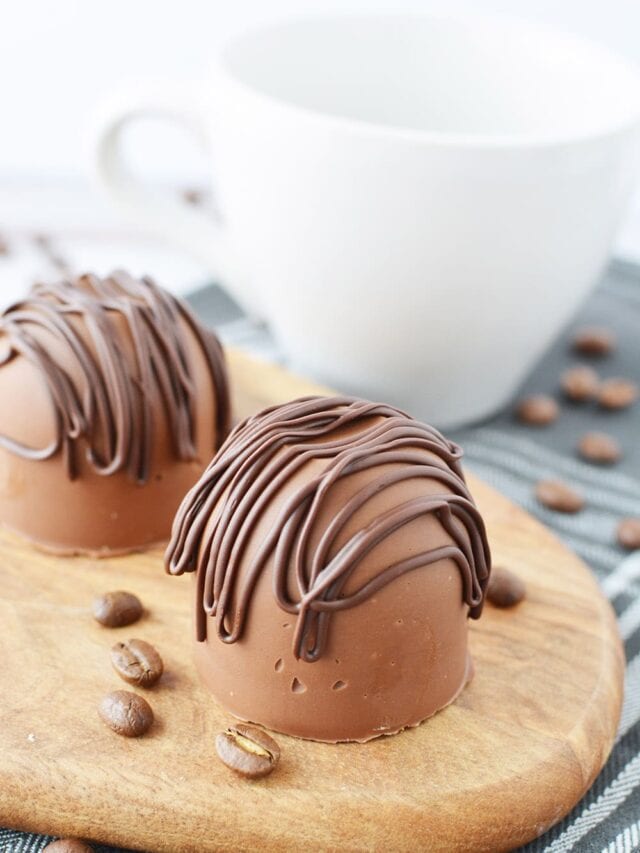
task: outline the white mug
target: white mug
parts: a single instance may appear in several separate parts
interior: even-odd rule
[[[119,95],[103,112],[96,143],[96,167],[102,183],[125,212],[201,255],[223,284],[249,309],[266,319],[295,367],[341,390],[394,403],[444,428],[483,418],[505,404],[532,365],[571,316],[603,268],[637,168],[640,119],[640,80],[634,69],[595,45],[520,23],[475,18],[419,17],[393,14],[317,18],[273,24],[233,37],[219,53],[209,81],[195,90],[174,92],[165,86]],[[223,220],[217,223],[200,211],[151,195],[127,173],[118,149],[122,126],[144,114],[160,114],[191,125],[211,153],[215,195]]]

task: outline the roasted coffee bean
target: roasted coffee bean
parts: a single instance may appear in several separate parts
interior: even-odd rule
[[[106,695],[102,700],[99,706],[99,715],[105,724],[118,734],[128,737],[137,737],[147,733],[154,720],[153,710],[148,703],[142,696],[126,690],[117,690]]]
[[[52,266],[59,272],[66,275],[71,273],[71,266],[67,260],[67,259],[60,255],[56,254],[52,254],[49,259]]]
[[[42,853],[93,853],[93,848],[88,845],[79,839],[75,838],[63,838],[55,841],[51,842],[44,847]]]
[[[216,750],[219,757],[224,764],[244,777],[255,779],[268,775],[277,766],[280,756],[280,749],[276,741],[263,730],[258,728],[242,724],[228,727],[225,733],[220,733],[216,739]]]
[[[616,440],[605,433],[597,432],[588,432],[580,440],[578,444],[578,452],[586,461],[602,464],[612,464],[618,461],[622,457],[622,452],[620,446]]]
[[[40,232],[38,233],[34,233],[32,236],[33,243],[40,248],[48,250],[51,244],[51,239],[50,235]]]
[[[640,517],[638,518],[625,518],[619,524],[617,530],[617,539],[619,544],[627,550],[636,550],[640,549]]]
[[[586,366],[575,366],[564,372],[561,378],[561,386],[564,393],[568,398],[575,402],[580,402],[595,399],[599,390],[600,382],[599,378],[595,371]]]
[[[487,599],[494,605],[501,608],[506,608],[514,606],[523,600],[526,594],[526,588],[524,583],[519,577],[509,570],[499,567],[494,567],[492,570],[487,590]]]
[[[559,407],[556,401],[549,396],[540,394],[527,397],[521,400],[516,407],[516,417],[522,422],[529,425],[540,426],[544,426],[553,422],[557,419],[559,412]]]
[[[608,379],[602,382],[598,395],[598,401],[601,407],[611,410],[616,410],[626,408],[633,404],[637,400],[639,392],[638,386],[633,381],[623,378],[616,377]]]
[[[149,687],[156,683],[163,673],[163,661],[156,649],[151,644],[139,639],[131,639],[126,642],[116,643],[111,650],[111,659],[114,669],[124,681],[143,687]]]
[[[595,356],[602,356],[607,355],[612,352],[616,344],[616,339],[614,334],[611,330],[604,327],[584,327],[577,330],[573,338],[573,349],[584,355]]]
[[[545,506],[556,511],[566,513],[575,513],[582,509],[585,502],[583,496],[567,484],[559,480],[544,480],[538,482],[535,489],[535,494],[538,501]]]
[[[204,201],[204,194],[202,190],[194,188],[188,188],[183,191],[182,196],[186,203],[195,206],[201,206]]]
[[[129,625],[135,622],[141,617],[143,610],[141,602],[134,594],[124,591],[112,591],[104,594],[94,600],[92,608],[94,617],[98,622],[107,627],[121,627]]]

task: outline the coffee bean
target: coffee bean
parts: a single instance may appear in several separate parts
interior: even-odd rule
[[[204,201],[204,193],[202,190],[194,188],[186,188],[182,193],[183,198],[186,203],[195,206],[201,206]]]
[[[124,591],[112,591],[104,594],[94,600],[92,608],[94,617],[98,622],[107,627],[122,627],[134,623],[141,617],[143,610],[141,602],[134,594]]]
[[[220,733],[216,739],[216,750],[219,757],[225,765],[245,777],[254,779],[266,776],[277,766],[280,756],[280,749],[276,741],[267,734],[264,730],[242,724],[229,727],[224,733]]]
[[[33,243],[37,246],[42,249],[48,250],[51,245],[51,236],[45,233],[40,232],[38,233],[34,233],[32,236]]]
[[[61,273],[67,275],[71,274],[71,266],[67,260],[67,259],[60,255],[56,254],[52,254],[49,259],[53,267]]]
[[[617,377],[608,379],[602,382],[598,395],[598,401],[601,407],[611,410],[616,410],[626,408],[633,404],[637,400],[639,392],[638,386],[633,381]]]
[[[617,539],[619,544],[628,550],[636,550],[640,549],[640,517],[636,518],[625,518],[619,524],[617,530]]]
[[[616,440],[605,433],[597,432],[588,432],[580,440],[578,444],[578,453],[586,460],[594,463],[603,464],[612,464],[618,461],[622,457],[622,452],[620,446]]]
[[[544,480],[538,482],[535,489],[535,494],[538,501],[545,506],[558,512],[571,513],[575,513],[582,509],[585,502],[583,496],[567,484],[559,480]]]
[[[540,426],[544,426],[553,422],[557,419],[559,412],[559,408],[557,402],[552,398],[548,396],[540,394],[527,397],[521,400],[516,407],[516,416],[522,422],[529,425]]]
[[[124,681],[143,687],[149,687],[156,683],[163,673],[163,661],[156,649],[150,644],[142,640],[132,639],[128,641],[116,643],[111,650],[111,659],[114,669]]]
[[[580,402],[596,398],[600,384],[599,378],[595,371],[588,367],[584,366],[575,366],[564,372],[561,378],[561,387],[565,395],[574,402]]]
[[[9,244],[5,238],[0,234],[0,256],[5,256],[10,254],[10,249]]]
[[[519,577],[509,570],[499,567],[494,567],[492,570],[487,590],[487,599],[494,605],[501,608],[507,608],[516,605],[524,599],[526,594],[526,588],[524,583]]]
[[[44,847],[42,853],[93,853],[93,848],[83,842],[79,839],[73,838],[63,838],[55,841],[51,842]]]
[[[577,330],[573,338],[573,349],[584,355],[595,356],[605,356],[612,352],[616,344],[616,339],[614,334],[610,329],[603,327],[584,327]]]
[[[146,733],[152,725],[154,718],[152,709],[148,703],[142,696],[126,690],[117,690],[106,695],[102,700],[99,706],[99,715],[105,724],[118,734],[128,737],[137,737]]]

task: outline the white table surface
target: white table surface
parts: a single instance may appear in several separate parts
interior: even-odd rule
[[[67,260],[75,272],[90,271],[103,275],[116,268],[125,268],[135,275],[149,274],[175,293],[187,292],[210,280],[209,272],[200,262],[165,241],[123,222],[98,192],[88,185],[59,183],[27,184],[16,182],[10,185],[0,185],[0,235],[7,244],[8,252],[0,257],[0,303],[6,304],[24,293],[34,281],[54,278],[59,273],[34,239],[34,235],[43,234],[49,237],[55,253]]]
[[[5,305],[22,295],[34,281],[54,278],[60,273],[33,239],[35,234],[44,234],[50,237],[55,253],[67,259],[75,272],[90,271],[103,275],[116,268],[125,268],[135,275],[149,274],[166,287],[176,293],[186,293],[210,281],[210,273],[202,263],[167,242],[125,223],[98,191],[88,183],[16,181],[10,183],[5,180],[0,186],[0,237],[7,242],[9,251],[0,257],[0,304]],[[640,192],[632,203],[620,230],[614,248],[614,256],[640,262]],[[180,193],[180,189],[174,188],[166,191]]]

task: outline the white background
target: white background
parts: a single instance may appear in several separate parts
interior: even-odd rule
[[[332,10],[392,10],[469,9],[535,19],[556,28],[592,36],[640,62],[640,0],[440,0],[406,0],[400,3],[361,0],[179,0],[0,0],[2,15],[0,19],[0,179],[72,177],[81,174],[86,156],[83,141],[87,118],[94,104],[115,86],[132,78],[157,77],[180,78],[199,77],[211,54],[227,33],[251,23],[288,14],[310,14]],[[186,141],[170,133],[154,134],[155,144],[146,148],[145,161],[181,173],[193,171],[185,161],[195,156],[193,149]]]
[[[640,0],[440,0],[385,0],[137,0],[0,0],[0,233],[18,233],[17,244],[35,229],[45,229],[61,238],[63,248],[70,246],[78,267],[100,269],[119,265],[156,274],[178,289],[205,279],[208,271],[165,244],[157,244],[149,251],[139,233],[131,234],[87,180],[89,158],[87,132],[95,106],[114,89],[143,78],[204,79],[209,58],[226,35],[254,23],[283,16],[367,10],[390,11],[469,10],[531,19],[554,28],[589,36],[640,63]],[[154,123],[132,132],[126,144],[133,167],[148,175],[182,185],[206,184],[207,165],[191,140],[176,129]],[[22,288],[38,271],[31,260],[4,261],[0,273],[0,301]],[[618,241],[617,252],[640,258],[640,202],[638,197]]]

